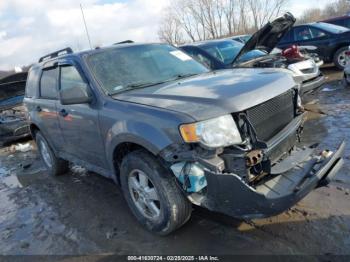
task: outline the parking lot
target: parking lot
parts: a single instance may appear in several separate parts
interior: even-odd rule
[[[0,254],[109,254],[210,254],[214,255],[233,254],[350,254],[350,161],[349,146],[344,153],[345,166],[337,176],[337,181],[328,187],[315,190],[297,205],[281,215],[268,219],[240,222],[227,217],[196,208],[189,223],[179,230],[167,237],[159,237],[144,230],[135,220],[122,196],[120,189],[111,181],[78,167],[73,167],[71,173],[56,178],[48,176],[32,141],[19,141],[23,144],[30,143],[32,149],[26,148],[21,151],[13,146],[3,147],[0,151]],[[303,142],[309,144],[320,140],[329,150],[335,147],[344,139],[349,141],[350,131],[350,88],[345,88],[340,80],[342,73],[331,67],[322,69],[327,77],[327,83],[317,90],[304,98],[309,113],[304,132]]]

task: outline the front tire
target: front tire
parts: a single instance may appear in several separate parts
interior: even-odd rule
[[[49,145],[47,141],[41,133],[39,130],[35,135],[36,145],[37,143],[38,150],[45,165],[45,166],[49,172],[50,175],[55,176],[61,175],[67,172],[69,168],[69,163],[66,161],[60,158],[56,157],[53,151]]]
[[[124,196],[132,212],[139,222],[149,230],[160,235],[166,235],[177,229],[187,222],[190,217],[192,209],[191,205],[177,184],[176,178],[163,167],[153,155],[143,150],[130,152],[123,160],[121,166],[120,180]]]
[[[339,49],[338,49],[335,54],[333,60],[333,61],[335,65],[338,69],[343,70],[346,65],[346,57],[345,52],[349,50],[349,47],[343,47]]]

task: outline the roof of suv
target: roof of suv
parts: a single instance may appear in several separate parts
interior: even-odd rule
[[[47,63],[47,62],[51,62],[63,57],[75,57],[79,56],[80,57],[87,54],[91,54],[101,52],[99,51],[109,49],[116,48],[120,48],[128,46],[132,46],[145,45],[145,44],[150,45],[155,43],[137,43],[123,42],[121,43],[117,43],[113,45],[104,47],[98,47],[98,48],[81,51],[75,52],[69,47],[54,52],[46,55],[40,58],[36,65],[43,65]]]

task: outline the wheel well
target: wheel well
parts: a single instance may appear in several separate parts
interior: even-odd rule
[[[336,54],[339,49],[346,47],[350,46],[349,45],[344,43],[345,44],[339,44],[341,45],[337,46],[337,49],[336,47],[333,53],[332,58],[333,59],[334,59]]]
[[[123,159],[128,153],[138,150],[144,150],[152,154],[152,152],[151,152],[144,147],[138,144],[129,142],[125,142],[120,144],[114,149],[113,154],[113,163],[118,181],[119,182],[120,167]]]
[[[34,124],[30,124],[30,131],[33,138],[35,138],[36,131],[37,132],[41,130]]]

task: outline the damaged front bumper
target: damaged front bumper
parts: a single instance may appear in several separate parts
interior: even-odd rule
[[[335,153],[329,153],[323,156],[315,153],[316,149],[310,148],[304,148],[302,152],[295,152],[299,156],[304,153],[304,162],[295,164],[293,168],[286,171],[283,163],[290,161],[294,161],[293,154],[282,161],[282,166],[275,167],[275,172],[272,178],[254,187],[250,186],[237,175],[232,173],[216,173],[205,169],[204,171],[207,183],[205,194],[193,194],[191,198],[193,202],[210,210],[229,215],[237,218],[248,219],[268,217],[281,213],[291,207],[299,201],[315,188],[328,184],[342,166],[343,162],[342,157],[345,146],[344,141],[339,147]],[[281,170],[284,173],[276,173]]]
[[[325,83],[325,79],[324,75],[320,74],[320,75],[312,79],[302,82],[300,89],[300,95],[304,95],[304,94],[313,90],[319,87]]]

